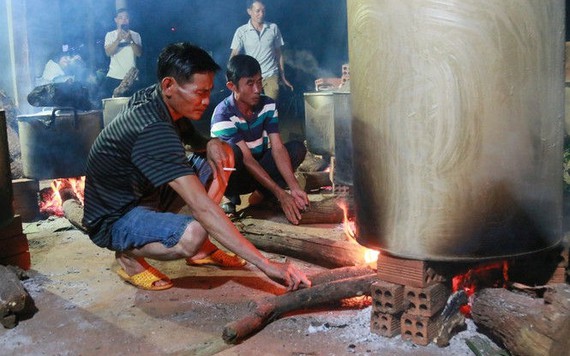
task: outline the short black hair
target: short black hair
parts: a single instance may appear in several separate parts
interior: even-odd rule
[[[120,8],[116,10],[115,17],[119,15],[119,14],[123,12],[127,12],[127,13],[129,12],[127,8]]]
[[[179,42],[170,44],[163,49],[159,55],[157,63],[157,75],[159,82],[166,77],[172,77],[180,84],[191,82],[192,77],[195,73],[216,72],[221,68],[206,51],[199,47],[187,42]]]
[[[228,82],[231,82],[237,85],[240,79],[246,77],[252,77],[257,74],[261,74],[261,68],[259,63],[256,59],[251,56],[243,54],[239,54],[234,56],[229,60],[226,71],[226,78]]]

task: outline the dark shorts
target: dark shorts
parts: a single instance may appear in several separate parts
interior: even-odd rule
[[[158,242],[169,248],[177,244],[189,223],[194,221],[193,217],[176,213],[184,204],[182,198],[167,184],[158,188],[151,194],[142,198],[140,205],[132,209],[113,224],[111,232],[112,238],[111,249],[115,251],[122,251],[141,247],[149,243]],[[213,176],[211,169],[205,158],[200,155],[191,155],[188,160],[204,186],[208,186]]]
[[[236,145],[231,144],[234,154],[236,172],[232,173],[229,180],[225,195],[231,202],[237,205],[241,203],[240,195],[250,193],[257,189],[266,198],[272,199],[273,195],[270,191],[257,182],[244,166],[243,159],[243,155],[240,148]],[[275,182],[282,188],[286,188],[287,184],[279,171],[271,153],[271,149],[268,149],[261,157],[257,158],[258,162]],[[289,155],[293,171],[295,171],[305,158],[306,152],[306,148],[302,142],[293,140],[284,144]]]

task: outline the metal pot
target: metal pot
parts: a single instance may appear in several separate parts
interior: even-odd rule
[[[90,148],[103,126],[102,111],[77,112],[74,108],[55,108],[50,112],[41,112],[37,114],[18,116],[18,123],[24,176],[38,180],[45,179],[75,177],[85,175],[86,163]]]
[[[120,112],[127,103],[131,97],[116,97],[114,98],[110,98],[102,99],[103,111],[103,118],[104,126],[107,126]]]
[[[489,0],[468,0],[449,2],[443,6],[440,0],[367,0],[347,2],[353,124],[353,150],[360,163],[354,173],[354,193],[358,242],[403,258],[426,260],[470,260],[495,259],[531,253],[558,245],[562,239],[562,184],[561,173],[564,106],[563,50],[564,2],[559,0],[513,2]]]
[[[305,108],[305,131],[308,149],[311,153],[324,156],[328,158],[334,154],[334,126],[335,104],[335,96],[333,92],[312,92],[304,94]]]

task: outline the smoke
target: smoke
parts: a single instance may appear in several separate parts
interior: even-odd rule
[[[25,85],[31,88],[19,89],[19,103],[25,102],[24,91],[31,91],[37,78],[41,76],[45,65],[52,55],[66,45],[69,51],[80,55],[90,71],[105,76],[110,61],[104,51],[104,38],[106,33],[115,29],[115,0],[28,0],[24,2],[11,2],[15,12],[10,20],[14,37],[14,45],[22,47],[16,49],[16,63],[10,63],[10,56],[0,56],[0,65],[7,68],[13,65],[19,73],[26,76]],[[188,41],[197,44],[210,52],[218,64],[224,68],[229,58],[231,41],[235,30],[249,20],[245,1],[212,0],[208,1],[190,0],[172,0],[160,2],[152,0],[131,0],[126,2],[130,17],[130,28],[142,35],[143,55],[137,60],[137,66],[140,71],[141,86],[155,83],[156,60],[159,53],[169,42]],[[265,0],[266,10],[266,21],[275,23],[279,26],[285,42],[284,52],[289,79],[312,83],[316,77],[332,76],[339,77],[342,64],[348,62],[346,4],[344,0],[312,0],[309,8],[306,2],[283,0]],[[9,70],[0,74],[0,81],[7,92],[14,92]],[[225,88],[224,70],[216,78],[216,90]],[[0,16],[11,16],[0,11]],[[2,41],[7,47],[8,39]]]
[[[312,53],[307,50],[301,50],[297,51],[286,51],[285,63],[293,68],[294,68],[307,74],[313,75],[317,77],[340,77],[340,67],[336,74],[331,71],[327,69],[320,68],[317,60]]]

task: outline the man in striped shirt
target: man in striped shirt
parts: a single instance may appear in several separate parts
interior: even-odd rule
[[[225,213],[231,213],[241,203],[239,195],[253,192],[249,199],[250,205],[255,205],[265,199],[277,198],[289,222],[297,225],[301,219],[301,213],[309,203],[307,194],[300,186],[293,172],[305,158],[306,149],[302,142],[294,141],[283,144],[278,127],[278,116],[274,100],[262,94],[262,79],[260,66],[256,59],[247,55],[236,55],[230,59],[227,68],[227,86],[233,93],[218,104],[214,111],[211,124],[211,136],[220,138],[231,144],[234,151],[236,172],[231,175],[225,195],[230,202],[224,204]],[[285,191],[286,186],[291,192]]]
[[[173,285],[169,278],[149,265],[144,259],[171,260],[185,258],[190,263],[221,252],[208,238],[213,237],[224,246],[258,267],[269,277],[281,282],[291,290],[311,283],[295,265],[270,262],[246,239],[237,230],[218,205],[225,189],[229,173],[226,169],[234,166],[232,149],[218,139],[208,139],[201,137],[192,125],[191,120],[199,120],[208,105],[216,71],[220,68],[205,51],[186,42],[168,45],[158,57],[158,83],[134,94],[124,109],[101,133],[92,147],[87,164],[84,217],[83,221],[93,242],[99,246],[115,251],[120,277],[139,288],[154,290],[166,289]],[[173,213],[184,204],[188,206],[191,216]],[[185,145],[204,154],[193,154],[187,157]]]

